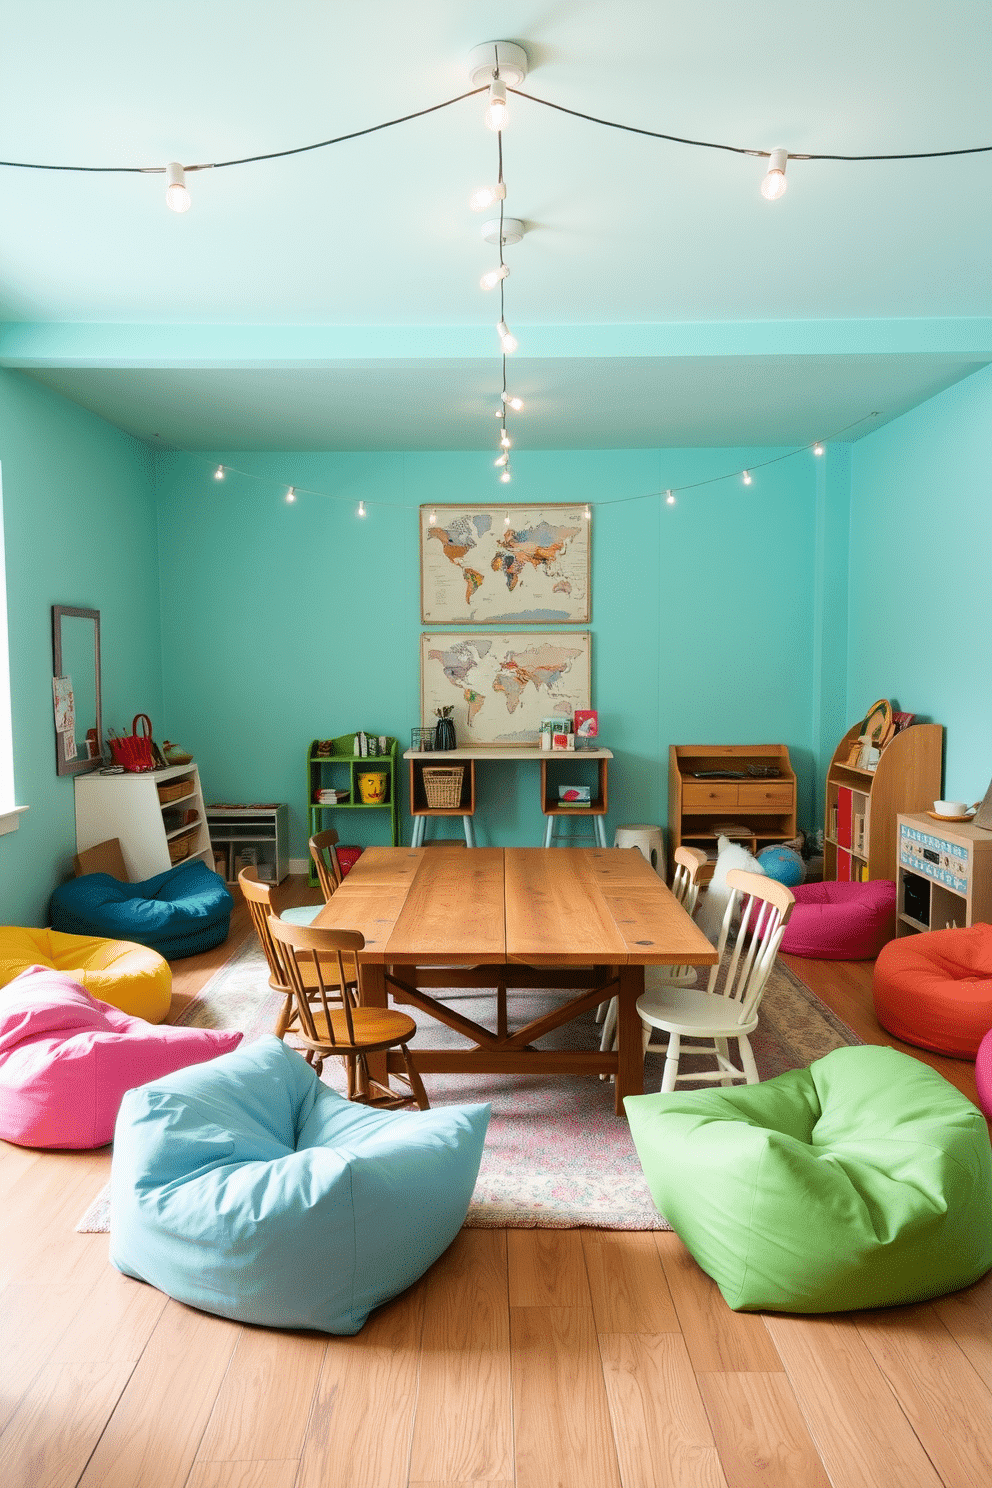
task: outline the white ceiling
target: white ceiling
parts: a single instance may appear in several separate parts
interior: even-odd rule
[[[495,178],[496,138],[481,124],[482,100],[472,99],[367,138],[286,159],[189,175],[193,209],[182,217],[165,210],[162,176],[0,170],[0,364],[21,368],[143,438],[196,448],[488,447],[500,375],[493,298],[477,287],[493,257],[466,202],[472,188]],[[992,154],[872,165],[791,161],[787,196],[769,204],[758,193],[763,161],[610,131],[514,97],[504,141],[508,212],[529,223],[523,243],[507,250],[506,316],[521,342],[510,376],[530,405],[517,424],[518,446],[803,443],[875,410],[888,419],[992,359],[992,293],[987,261],[992,229]],[[0,74],[4,160],[140,166],[216,161],[307,144],[426,107],[466,91],[468,49],[494,37],[523,43],[533,64],[523,89],[550,101],[628,124],[750,148],[852,154],[953,149],[992,142],[992,6],[988,0],[953,0],[938,11],[921,0],[786,7],[763,0],[723,0],[690,9],[640,1],[488,5],[472,0],[252,3],[60,3],[7,9]],[[286,328],[321,329],[305,349]]]

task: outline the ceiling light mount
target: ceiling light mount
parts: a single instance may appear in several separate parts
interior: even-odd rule
[[[494,246],[499,246],[501,241],[503,247],[515,244],[521,241],[526,231],[526,225],[522,220],[503,216],[502,225],[499,218],[490,219],[482,225],[481,234],[484,241]]]
[[[519,44],[506,41],[491,41],[474,47],[469,53],[468,70],[470,81],[474,87],[489,83],[497,71],[501,80],[510,87],[519,86],[527,76],[529,61],[527,53]]]

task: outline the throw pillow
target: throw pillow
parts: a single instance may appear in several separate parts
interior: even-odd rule
[[[732,891],[727,883],[727,874],[733,868],[764,875],[764,869],[758,860],[748,849],[726,837],[719,837],[718,842],[718,857],[712,880],[707,890],[701,897],[695,918],[700,929],[713,945],[717,945],[726,910]]]

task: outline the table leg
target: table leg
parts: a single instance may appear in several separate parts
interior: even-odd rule
[[[363,963],[361,979],[361,1005],[385,1008],[388,1004],[384,965],[373,963]],[[367,1064],[370,1077],[378,1083],[384,1085],[388,1084],[387,1059],[387,1052],[377,1052],[367,1056]]]
[[[643,1093],[643,1074],[644,1058],[642,1048],[641,1024],[636,1009],[636,1001],[644,992],[644,968],[640,965],[628,965],[619,967],[619,981],[617,1001],[617,1043],[618,1063],[615,1087],[615,1110],[618,1115],[624,1114],[623,1099],[626,1095],[638,1095]]]

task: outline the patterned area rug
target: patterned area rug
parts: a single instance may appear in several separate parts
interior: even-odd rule
[[[577,1227],[642,1230],[669,1228],[653,1206],[624,1117],[614,1115],[612,1082],[592,1077],[441,1075],[424,1076],[432,1106],[471,1101],[491,1101],[492,1114],[481,1170],[466,1223],[472,1227]],[[862,1041],[784,966],[776,965],[766,990],[752,1046],[762,1079],[806,1065],[834,1049]],[[177,1021],[185,1026],[243,1028],[248,1042],[272,1030],[282,999],[268,987],[268,967],[254,940],[247,941],[192,1001]],[[599,1047],[600,1028],[591,1012],[555,1032],[545,1045],[590,1050]],[[483,989],[435,994],[462,1006],[474,1022],[495,1023],[495,1001]],[[555,1004],[555,993],[511,995],[508,1008],[511,1028],[528,1021]],[[412,1048],[457,1046],[458,1035],[413,1008],[419,1027]],[[80,1231],[102,1231],[109,1227],[109,1200],[106,1189],[79,1223]],[[650,1053],[645,1066],[645,1090],[660,1089],[662,1056]],[[328,1060],[323,1077],[343,1091],[340,1064]]]

